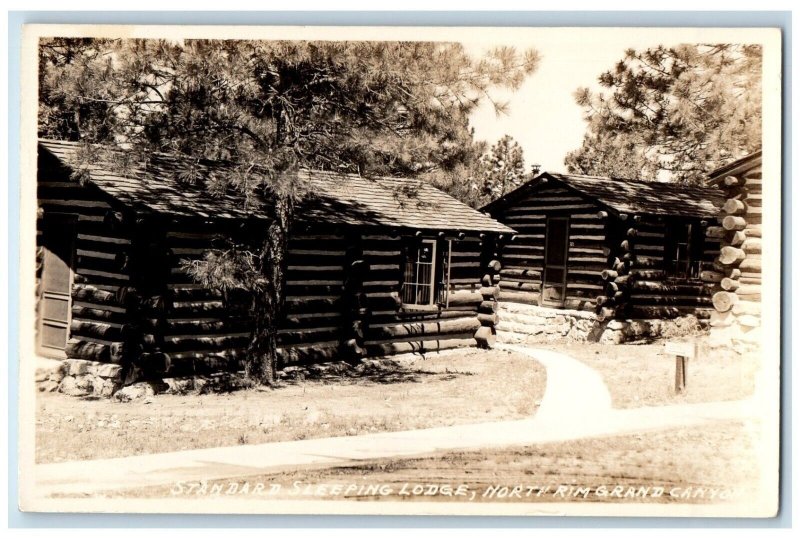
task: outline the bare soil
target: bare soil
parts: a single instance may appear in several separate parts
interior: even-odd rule
[[[122,403],[106,400],[87,400],[56,393],[40,393],[37,397],[36,432],[36,462],[42,463],[127,456],[192,449],[394,431],[529,417],[533,415],[544,392],[547,377],[544,368],[534,360],[522,354],[472,349],[453,351],[407,361],[389,362],[384,369],[365,371],[363,376],[329,376],[319,380],[291,380],[275,390],[246,389],[220,394],[184,395],[157,395],[148,399]]]

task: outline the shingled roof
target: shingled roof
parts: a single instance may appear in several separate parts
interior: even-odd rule
[[[484,210],[493,210],[507,205],[525,195],[545,178],[561,182],[579,193],[596,201],[618,213],[635,214],[635,213],[667,216],[716,217],[724,201],[718,190],[710,187],[690,187],[672,183],[569,174],[549,173],[542,173],[534,179],[512,192],[486,206]]]
[[[708,174],[708,184],[715,185],[724,179],[725,176],[743,174],[761,165],[762,163],[762,149],[759,150],[718,168]]]
[[[431,230],[472,231],[503,233],[514,233],[511,229],[421,180],[384,177],[366,178],[357,175],[310,170],[300,170],[297,178],[306,185],[308,194],[299,204],[297,213],[299,220],[358,226],[377,226]],[[246,208],[244,199],[233,191],[214,197],[201,187],[179,183],[176,179],[177,162],[172,156],[154,156],[146,171],[135,169],[124,175],[113,172],[108,164],[98,163],[88,167],[88,182],[122,203],[139,210],[179,216],[210,218],[269,218],[263,209],[264,201],[259,201]],[[39,147],[57,158],[62,165],[69,166],[79,148],[78,143],[40,139]],[[225,167],[205,164],[216,173],[225,173]]]

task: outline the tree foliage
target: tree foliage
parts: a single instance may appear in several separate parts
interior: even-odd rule
[[[509,135],[505,135],[498,141],[482,159],[482,164],[485,171],[484,181],[481,187],[481,193],[487,202],[500,197],[523,184],[528,178],[525,171],[525,165],[522,147]]]
[[[52,39],[40,43],[40,136],[86,141],[84,156],[91,155],[93,143],[125,146],[138,167],[145,166],[156,151],[181,157],[175,180],[205,186],[212,195],[233,189],[245,195],[248,201],[266,200],[275,220],[265,234],[265,243],[254,250],[234,246],[190,268],[195,277],[210,284],[259,283],[253,306],[256,325],[247,364],[255,367],[272,361],[271,372],[255,372],[255,377],[267,382],[274,373],[275,332],[281,313],[287,236],[294,220],[294,203],[306,193],[290,173],[300,166],[366,175],[395,174],[423,178],[459,196],[464,190],[457,178],[472,167],[483,147],[473,141],[467,115],[497,87],[516,89],[538,64],[537,52],[500,47],[479,59],[472,58],[460,44],[420,42],[342,42],[202,40],[90,40]],[[205,160],[223,161],[229,165],[226,174],[211,174],[198,164]],[[236,252],[257,252],[257,259],[234,260]],[[256,268],[253,278],[237,276],[247,268]],[[74,164],[79,171],[87,163]]]
[[[565,163],[569,172],[646,179],[666,179],[686,183],[696,183],[709,171],[757,149],[761,143],[761,47],[749,45],[684,45],[673,48],[657,47],[641,51],[629,50],[615,67],[599,76],[599,84],[610,92],[595,94],[585,87],[575,93],[577,103],[584,108],[588,125],[582,146],[566,156]]]

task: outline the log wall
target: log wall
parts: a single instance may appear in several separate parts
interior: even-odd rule
[[[500,300],[538,305],[541,291],[547,217],[555,216],[570,216],[566,302],[564,309],[594,310],[596,297],[602,293],[603,285],[600,275],[608,266],[609,249],[606,240],[608,222],[606,217],[599,214],[600,205],[566,187],[555,183],[548,183],[539,187],[510,207],[500,209],[492,216],[518,232],[513,241],[504,247],[502,254],[503,267],[500,271]]]
[[[37,258],[41,257],[45,247],[42,232],[44,223],[52,213],[66,213],[76,216],[77,235],[72,267],[73,275],[70,335],[65,352],[67,357],[123,364],[139,352],[139,342],[133,314],[136,310],[137,296],[132,281],[132,259],[133,237],[131,233],[131,218],[98,190],[78,183],[70,178],[70,173],[47,155],[40,155],[37,191],[38,206],[37,219]],[[37,298],[40,291],[41,260],[37,260]]]
[[[504,267],[500,272],[501,300],[534,305],[539,305],[542,282],[547,218],[553,216],[568,216],[570,220],[566,300],[563,308],[596,312],[600,321],[621,318],[645,319],[672,318],[687,314],[708,318],[711,308],[711,290],[702,280],[671,277],[666,270],[666,252],[669,220],[676,219],[683,223],[690,222],[696,227],[705,226],[702,219],[618,214],[605,209],[597,202],[557,182],[549,182],[539,186],[511,206],[495,210],[493,217],[520,232],[502,253]],[[702,263],[710,265],[718,258],[720,246],[718,237],[707,237],[702,252]]]
[[[482,267],[482,242],[477,238],[453,239],[450,298],[447,306],[419,309],[401,305],[399,292],[402,282],[402,237],[398,234],[380,234],[350,229],[301,227],[290,238],[286,279],[285,317],[278,331],[280,365],[412,352],[427,352],[494,342],[496,303],[492,286],[482,286],[482,281],[491,282],[490,270]],[[224,238],[237,237],[242,241],[252,240],[267,224],[259,223],[227,228],[218,222],[175,221],[151,227],[150,240],[151,265],[158,268],[158,252],[163,252],[164,277],[157,269],[146,280],[155,286],[142,285],[142,317],[145,328],[144,353],[138,363],[143,371],[164,372],[173,376],[212,371],[242,369],[251,334],[250,299],[243,295],[227,294],[199,285],[185,269],[186,262],[201,258],[210,250],[224,246]]]
[[[618,317],[638,319],[673,318],[685,315],[692,315],[705,319],[711,315],[711,290],[701,279],[671,276],[667,268],[667,256],[668,237],[671,221],[677,221],[681,224],[689,222],[695,227],[704,227],[702,220],[695,218],[666,217],[647,215],[637,215],[619,222],[621,232],[616,239],[623,238],[620,242],[621,257],[614,261],[617,271],[614,279],[610,281],[609,292],[618,296]],[[708,237],[703,245],[700,261],[704,266],[712,264],[719,251],[719,241]]]
[[[402,269],[403,238],[399,235],[375,234],[364,234],[362,238],[362,254],[366,268],[363,289],[365,297],[363,349],[366,355],[374,356],[406,352],[427,352],[481,344],[487,346],[494,342],[494,326],[497,312],[495,278],[487,260],[486,250],[490,249],[489,240],[476,237],[443,237],[442,241],[450,240],[452,248],[450,258],[450,286],[444,305],[416,306],[403,305],[400,296],[400,286],[403,280]]]
[[[754,334],[753,330],[760,327],[761,307],[762,197],[762,170],[759,156],[748,170],[718,179],[718,185],[725,192],[726,201],[719,215],[717,226],[709,228],[708,234],[721,241],[721,249],[713,272],[708,272],[704,277],[713,291],[713,303],[714,311],[711,318],[712,333],[747,342],[747,336]]]

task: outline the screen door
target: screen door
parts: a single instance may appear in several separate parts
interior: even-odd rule
[[[546,306],[563,307],[566,297],[566,283],[568,251],[569,223],[568,217],[548,217],[546,225],[546,232],[545,253],[541,304]]]
[[[71,309],[72,267],[76,229],[76,220],[74,215],[64,214],[50,214],[45,217],[43,225],[43,239],[44,253],[41,282],[40,316],[39,339],[40,349],[43,354],[57,354],[64,351],[68,339]]]

